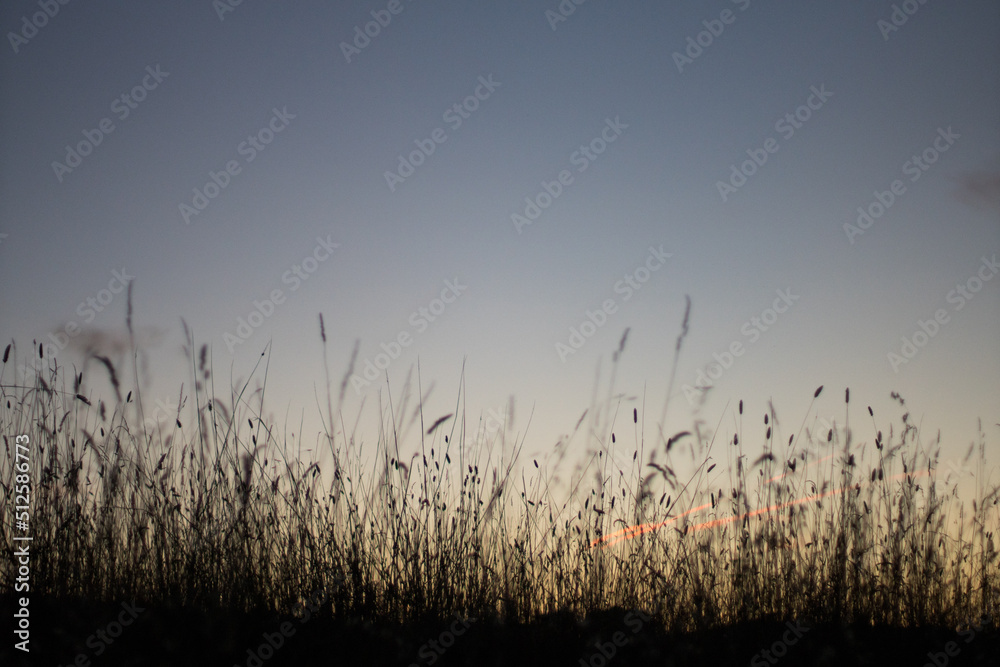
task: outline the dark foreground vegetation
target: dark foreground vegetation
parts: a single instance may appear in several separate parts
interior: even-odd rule
[[[0,650],[0,665],[70,665],[82,655],[92,665],[147,666],[151,667],[317,665],[466,665],[470,666],[549,665],[555,667],[606,666],[654,665],[660,667],[707,665],[814,665],[848,667],[855,665],[935,665],[928,654],[957,667],[998,665],[1000,638],[995,622],[956,628],[797,622],[801,638],[789,630],[789,621],[748,621],[711,629],[669,634],[661,628],[644,625],[638,633],[625,620],[629,611],[617,609],[583,622],[563,615],[547,615],[528,623],[505,623],[497,619],[471,621],[465,634],[447,637],[455,617],[405,624],[330,617],[329,611],[304,623],[291,614],[234,614],[226,611],[164,606],[149,607],[111,643],[105,643],[97,634],[121,616],[122,605],[67,599],[38,599],[31,602],[35,628],[30,657],[13,650],[8,641]],[[278,644],[282,623],[291,623],[295,632]],[[0,612],[8,620],[14,610],[4,597]],[[270,654],[261,647],[269,646],[268,637],[280,647]],[[622,646],[615,645],[615,632],[623,633]]]
[[[922,440],[898,396],[899,423],[891,424],[843,394],[836,399],[848,428],[817,433],[809,419],[815,402],[833,400],[818,389],[802,424],[782,433],[774,408],[752,417],[733,405],[729,432],[694,424],[691,431],[650,436],[647,417],[611,395],[585,412],[571,437],[557,443],[547,460],[521,460],[526,434],[466,422],[463,391],[452,415],[424,415],[419,384],[382,397],[380,433],[367,442],[340,413],[350,369],[338,387],[327,382],[323,460],[303,460],[283,427],[267,420],[264,371],[255,390],[247,383],[217,392],[208,350],[187,336],[192,381],[173,415],[149,418],[133,350],[124,365],[93,355],[82,369],[65,369],[38,351],[6,347],[0,377],[0,426],[4,450],[0,467],[1,614],[5,620],[0,663],[49,665],[510,664],[586,665],[669,664],[999,664],[1000,575],[997,550],[1000,489],[985,487],[985,435],[967,454],[964,465],[977,453],[977,497],[966,505],[954,493],[955,478],[938,468],[939,442]],[[24,461],[30,481],[30,655],[16,650],[17,577],[15,488]],[[17,435],[28,435],[27,459],[18,459]],[[31,378],[16,372],[30,360]]]

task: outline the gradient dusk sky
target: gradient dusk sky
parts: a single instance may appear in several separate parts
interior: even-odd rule
[[[362,437],[375,441],[379,390],[386,400],[384,373],[365,385],[365,365],[387,367],[394,401],[418,357],[429,421],[454,410],[464,364],[468,421],[515,400],[515,432],[527,432],[526,454],[546,453],[591,404],[599,364],[604,393],[618,341],[630,329],[615,379],[623,427],[638,406],[648,438],[656,432],[688,294],[692,305],[665,430],[681,430],[697,419],[731,432],[739,398],[758,416],[772,399],[788,435],[796,430],[818,385],[828,387],[811,414],[843,423],[845,386],[860,440],[873,439],[865,405],[873,405],[881,428],[900,417],[889,392],[899,391],[928,443],[941,430],[944,460],[961,458],[982,422],[989,444],[1000,435],[1000,122],[1000,4],[987,1],[760,2],[756,0],[662,3],[551,0],[533,3],[394,1],[350,2],[68,2],[15,0],[2,7],[2,169],[0,173],[0,333],[27,360],[31,339],[50,345],[47,354],[71,365],[93,331],[122,332],[126,304],[118,283],[134,276],[135,324],[149,335],[151,399],[175,406],[180,382],[190,384],[181,317],[210,349],[217,382],[246,376],[270,343],[267,398],[275,420],[314,444],[325,394],[318,313],[324,313],[331,378],[338,384],[360,339],[356,374],[344,412],[350,423],[365,397]],[[97,368],[90,366],[92,390],[106,390]]]

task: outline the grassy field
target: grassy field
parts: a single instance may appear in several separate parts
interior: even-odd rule
[[[742,401],[730,409],[738,426],[730,432],[693,430],[644,438],[655,418],[631,409],[596,432],[584,426],[585,457],[562,441],[543,462],[521,456],[527,436],[504,428],[485,434],[467,421],[461,394],[451,415],[426,415],[410,382],[380,407],[382,429],[370,439],[353,431],[340,410],[353,362],[339,384],[327,382],[325,461],[301,460],[282,438],[282,426],[266,422],[265,390],[215,385],[208,350],[188,336],[189,388],[168,420],[150,420],[132,360],[119,368],[107,357],[93,357],[81,374],[41,357],[37,343],[27,350],[6,346],[0,378],[0,425],[4,446],[0,475],[0,542],[17,547],[15,486],[29,479],[31,659],[23,664],[171,664],[180,659],[218,665],[331,664],[316,656],[341,656],[335,664],[604,664],[686,664],[693,660],[741,664],[814,664],[873,664],[907,655],[918,666],[937,653],[960,664],[996,664],[1000,585],[997,548],[1000,489],[986,486],[986,436],[965,457],[977,466],[977,498],[962,503],[938,463],[939,442],[922,440],[898,395],[899,415],[889,420],[838,390],[848,430],[817,433],[808,426],[813,404],[831,397],[820,387],[799,427],[781,434],[773,411],[744,415]],[[8,624],[16,611],[18,562],[3,558],[0,603]],[[5,665],[27,658],[8,640],[0,650]],[[618,414],[615,402],[590,406],[575,428],[595,413]],[[15,369],[30,359],[37,373],[27,382]],[[16,448],[18,435],[28,435],[28,448]],[[110,386],[106,401],[91,387]],[[361,445],[374,454],[362,464]]]

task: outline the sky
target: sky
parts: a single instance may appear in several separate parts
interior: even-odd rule
[[[15,0],[2,6],[0,133],[0,335],[26,355],[31,340],[45,343],[48,362],[80,366],[84,343],[123,336],[128,281],[152,379],[146,400],[175,407],[180,382],[190,389],[182,318],[200,344],[209,344],[216,382],[245,380],[266,349],[268,414],[315,444],[326,387],[318,315],[323,313],[330,375],[336,391],[358,341],[358,355],[344,410],[348,423],[360,409],[363,439],[377,439],[379,400],[395,399],[418,360],[428,422],[452,411],[463,387],[467,421],[502,414],[513,396],[513,432],[525,436],[525,456],[546,456],[609,385],[613,354],[629,330],[613,379],[620,426],[638,408],[645,437],[656,439],[687,301],[691,306],[663,431],[678,431],[698,420],[731,434],[739,399],[758,417],[772,400],[788,435],[806,418],[815,388],[826,387],[808,417],[843,425],[847,386],[856,440],[873,440],[865,407],[871,404],[882,429],[904,412],[889,396],[898,391],[927,443],[941,431],[943,461],[959,460],[981,426],[991,447],[1000,436],[1000,97],[1000,5],[984,1],[843,3],[731,1],[658,3],[553,0],[535,3],[390,1],[356,2],[34,2]],[[92,364],[89,390],[108,391]],[[572,444],[581,453],[597,441],[579,436]]]

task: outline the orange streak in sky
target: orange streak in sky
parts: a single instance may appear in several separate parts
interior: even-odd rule
[[[698,530],[710,528],[757,515],[767,512],[784,509],[791,506],[808,502],[814,500],[818,500],[828,496],[838,494],[855,489],[855,486],[850,486],[806,497],[793,500],[766,508],[756,510],[742,515],[719,519],[714,520],[693,526],[691,530]],[[930,474],[925,470],[914,473],[904,473],[888,478],[891,480],[908,476],[913,477],[918,477]],[[871,486],[869,482],[863,486]]]
[[[607,542],[613,539],[615,540],[603,546],[610,546],[624,540],[655,530],[689,514],[710,507],[710,503],[701,506],[693,508],[682,513],[675,517],[672,517],[658,523],[648,523],[631,526],[621,529],[613,533],[603,536],[592,541],[590,546],[592,547],[603,542]]]
[[[853,485],[788,501],[739,515],[704,522],[691,527],[692,531],[707,529],[773,511],[779,511],[788,507],[805,503],[845,492],[857,488]],[[704,504],[658,523],[648,523],[627,527],[592,541],[590,547],[605,543],[601,546],[607,547],[657,529],[675,521],[689,514],[708,508],[712,504]],[[902,473],[886,479],[891,480],[905,477],[919,477],[929,475],[928,471],[922,470],[914,473]],[[870,486],[870,482],[863,485]]]
[[[855,487],[845,487],[847,488],[836,489],[823,493],[797,499],[746,513],[742,515],[718,519],[692,526],[693,531],[715,527],[764,513],[783,509],[787,507],[808,502],[814,500],[818,500],[831,495],[835,495],[852,489]]]

